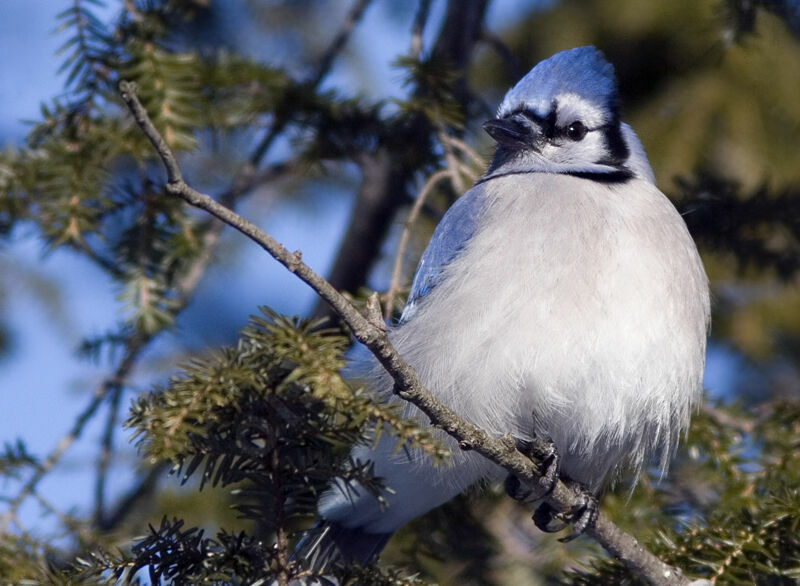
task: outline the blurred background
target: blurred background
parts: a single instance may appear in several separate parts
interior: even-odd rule
[[[122,425],[133,397],[163,383],[195,352],[236,342],[239,331],[262,304],[289,315],[327,315],[312,292],[262,251],[229,230],[217,232],[209,261],[195,274],[177,271],[163,285],[156,274],[135,272],[121,260],[137,257],[127,239],[142,208],[124,208],[155,180],[118,153],[146,151],[140,140],[103,141],[130,131],[108,87],[128,73],[148,92],[159,92],[158,74],[177,80],[175,104],[161,110],[190,184],[231,204],[291,250],[300,249],[306,263],[355,296],[390,290],[398,246],[409,211],[426,178],[452,153],[434,139],[444,133],[468,145],[458,153],[471,168],[460,180],[468,188],[471,174],[482,171],[468,152],[487,159],[492,149],[479,124],[491,116],[504,92],[536,62],[566,48],[593,43],[615,64],[625,119],[641,137],[660,187],[678,205],[698,243],[713,286],[714,312],[705,383],[712,420],[750,421],[776,400],[799,398],[800,306],[797,275],[800,262],[800,99],[800,10],[797,3],[723,0],[497,0],[465,3],[460,21],[445,0],[407,3],[353,0],[124,2],[4,0],[0,10],[0,243],[0,427],[5,445],[1,508],[15,513],[5,529],[68,548],[75,541],[75,523],[85,522],[113,532],[117,545],[167,512],[209,529],[250,527],[230,512],[230,496],[221,490],[186,488],[140,457]],[[444,561],[429,551],[411,551],[412,532],[386,553],[389,561],[415,560],[425,575],[442,583],[533,584],[591,546],[544,543],[514,505],[493,493],[487,498],[468,497],[452,506],[483,521],[493,565],[486,575]],[[455,180],[431,194],[400,258],[398,306],[433,227],[459,191]],[[417,153],[401,152],[399,166],[382,168],[382,157],[397,152],[396,142],[421,133],[407,118],[423,113],[433,142]],[[87,162],[63,173],[43,155],[58,132],[61,152],[88,140],[94,150],[74,149]],[[143,29],[141,47],[113,57],[102,52],[137,25]],[[189,211],[170,228],[177,239],[185,228],[209,235],[204,216]],[[111,111],[115,120],[91,135],[76,119],[94,120]],[[166,7],[168,16],[149,30],[144,14]],[[423,532],[452,510],[437,513],[408,531]],[[440,82],[452,78],[444,107],[435,101]],[[100,398],[128,359],[119,388]],[[92,212],[67,214],[70,197]],[[608,507],[626,508],[626,488]],[[180,78],[193,63],[200,79]],[[530,544],[541,544],[531,569]],[[432,58],[446,54],[449,71]]]

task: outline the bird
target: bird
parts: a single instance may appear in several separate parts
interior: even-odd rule
[[[591,497],[626,473],[636,478],[645,466],[657,463],[663,474],[701,399],[706,344],[710,323],[709,282],[696,247],[679,212],[655,184],[655,178],[642,144],[631,127],[622,122],[614,68],[597,48],[586,46],[562,51],[537,64],[505,94],[495,117],[482,126],[497,146],[485,174],[445,212],[419,262],[405,308],[387,335],[397,351],[415,370],[430,392],[460,416],[497,437],[510,433],[523,446],[535,437],[546,438],[557,457],[557,473],[579,484]],[[318,572],[335,563],[372,563],[397,529],[478,483],[502,481],[506,474],[498,465],[471,451],[459,450],[456,442],[441,433],[452,452],[451,465],[438,466],[414,450],[396,450],[396,439],[384,434],[376,445],[358,445],[350,453],[354,461],[372,461],[375,473],[391,489],[379,498],[355,484],[335,480],[318,502],[318,522],[300,541],[293,556]],[[375,365],[364,374],[367,386],[394,402],[391,377]],[[415,407],[401,403],[404,416],[419,417]],[[520,489],[506,479],[507,490]]]

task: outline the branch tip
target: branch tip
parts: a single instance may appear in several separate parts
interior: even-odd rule
[[[169,191],[169,184],[183,182],[181,171],[176,158],[171,148],[155,126],[138,97],[136,83],[125,80],[121,80],[118,86],[121,97],[127,106],[137,124],[151,143],[161,159],[167,174],[168,182],[167,188]]]
[[[379,296],[377,292],[373,292],[368,298],[366,306],[366,313],[368,321],[383,332],[387,331],[387,327],[384,321],[381,309]]]
[[[138,89],[137,83],[125,80],[121,80],[118,85],[119,91],[123,98],[127,102],[132,96],[136,96]]]

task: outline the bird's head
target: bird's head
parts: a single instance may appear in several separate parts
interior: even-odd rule
[[[632,130],[620,122],[617,92],[613,67],[595,47],[580,47],[558,53],[539,63],[506,94],[499,108],[497,118],[484,122],[484,128],[497,143],[498,147],[488,173],[536,171],[603,177],[607,175],[609,180],[624,180],[638,174],[649,180],[652,175],[641,145]]]

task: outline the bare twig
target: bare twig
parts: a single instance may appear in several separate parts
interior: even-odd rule
[[[445,133],[439,138],[445,139],[444,140],[454,146],[468,157],[478,168],[483,169],[486,167],[486,161],[466,143],[460,139],[449,134]],[[475,172],[471,170],[471,175],[475,178]]]
[[[460,194],[464,193],[466,189],[463,179],[460,172],[461,165],[453,149],[453,144],[448,139],[447,129],[440,125],[437,129],[437,137],[443,149],[445,157],[446,164],[449,171],[449,176],[455,193]]]
[[[475,169],[464,163],[458,160],[457,166],[458,170],[463,174],[467,176],[472,182],[476,181],[480,175],[479,173],[476,173]]]
[[[157,150],[167,173],[167,191],[192,205],[205,210],[247,236],[317,292],[349,327],[355,337],[371,351],[395,381],[394,394],[416,406],[428,417],[432,426],[443,430],[457,441],[462,449],[473,450],[494,462],[527,484],[536,485],[543,471],[542,462],[536,462],[516,450],[513,438],[509,434],[500,438],[491,436],[484,430],[464,420],[430,393],[411,366],[396,352],[384,331],[359,312],[346,298],[302,261],[299,254],[290,252],[281,244],[252,223],[186,184],[183,180],[174,155],[168,148],[160,149],[165,143],[136,96],[134,83],[120,82],[120,92],[136,122]],[[689,583],[678,570],[664,563],[643,547],[637,540],[620,529],[604,515],[600,514],[595,525],[586,533],[600,543],[610,554],[619,559],[634,573],[652,584],[685,585]],[[560,511],[568,511],[578,504],[578,494],[560,480],[546,500]]]
[[[366,307],[366,314],[369,321],[374,325],[385,331],[387,329],[380,310],[380,304],[378,292],[373,292],[367,300]]]
[[[400,288],[400,282],[402,271],[403,259],[412,228],[416,221],[428,195],[439,182],[449,176],[451,172],[448,168],[436,172],[428,178],[410,211],[402,232],[395,257],[390,285],[385,297],[384,316],[387,320],[391,317],[394,307],[394,299]]]

